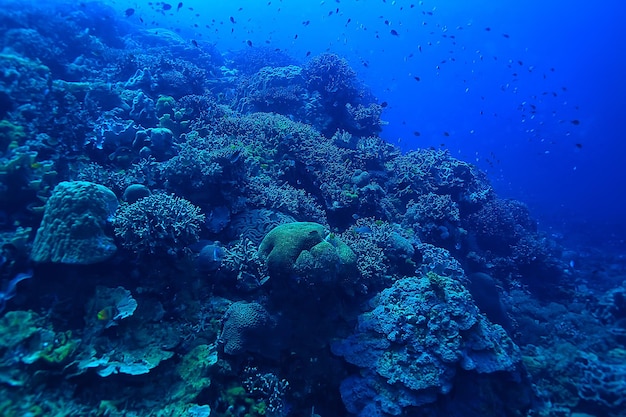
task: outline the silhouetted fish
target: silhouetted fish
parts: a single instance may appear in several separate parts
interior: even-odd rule
[[[132,16],[135,12],[136,11],[132,8],[128,8],[125,12],[125,16],[128,17]]]

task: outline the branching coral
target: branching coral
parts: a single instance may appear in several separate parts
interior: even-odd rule
[[[201,225],[205,218],[198,208],[188,201],[182,198],[162,193],[156,193],[140,199],[134,203],[121,205],[116,213],[114,222],[115,232],[123,247],[142,254],[177,254],[184,250],[185,246],[193,243],[197,240]]]

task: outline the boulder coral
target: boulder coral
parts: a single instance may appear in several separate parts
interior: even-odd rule
[[[232,304],[226,312],[223,319],[224,323],[221,335],[219,340],[223,347],[225,353],[229,355],[238,355],[246,353],[257,353],[267,355],[272,352],[273,339],[272,334],[276,324],[274,320],[263,306],[257,303],[249,303],[241,301]]]
[[[266,259],[270,277],[282,281],[286,278],[294,278],[297,283],[302,282],[310,284],[328,282],[337,279],[341,281],[350,280],[357,274],[356,255],[347,245],[332,233],[328,232],[324,226],[313,222],[294,222],[277,226],[268,233],[261,242],[259,249],[260,256]]]
[[[112,218],[118,205],[118,200],[112,191],[101,185],[84,181],[71,181],[60,183],[56,186],[46,204],[43,219],[35,238],[31,255],[31,259],[36,262],[43,263],[48,262],[70,264],[91,264],[103,261],[111,257],[118,250],[112,238],[106,235],[106,225]]]
[[[435,402],[439,396],[452,392],[458,374],[468,371],[480,374],[506,373],[514,375],[521,356],[519,349],[500,326],[491,324],[478,311],[468,291],[455,279],[438,275],[432,272],[422,276],[404,278],[397,281],[388,289],[383,290],[375,302],[373,310],[360,316],[356,332],[350,336],[333,344],[332,351],[360,369],[359,375],[349,376],[341,385],[342,398],[349,412],[360,415],[399,415],[405,407],[418,406]]]

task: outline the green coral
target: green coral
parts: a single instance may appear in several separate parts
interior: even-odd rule
[[[259,255],[266,259],[269,273],[271,277],[283,278],[296,275],[310,282],[326,282],[338,278],[342,281],[356,275],[356,255],[347,245],[333,234],[328,232],[325,227],[317,223],[309,222],[294,222],[277,226],[265,236],[259,247]]]
[[[40,323],[38,316],[33,311],[10,311],[0,318],[0,342],[0,350],[4,348],[11,348],[21,343],[36,333]]]
[[[166,114],[172,114],[174,107],[176,103],[174,98],[170,96],[164,95],[160,95],[155,104],[155,108],[157,116],[160,117]]]
[[[229,406],[222,416],[227,417],[241,416],[246,417],[254,417],[265,416],[267,411],[267,404],[263,401],[257,401],[249,396],[244,387],[240,386],[232,386],[224,391],[221,396],[222,402],[229,405]],[[238,411],[243,409],[243,415]]]
[[[16,125],[7,120],[0,120],[0,152],[6,152],[9,147],[14,147],[19,146],[23,144],[26,138],[26,134],[22,126]]]
[[[208,371],[217,361],[217,352],[214,346],[206,345],[197,346],[184,356],[177,369],[178,373],[186,383],[187,387],[187,391],[192,391],[197,395],[203,389],[211,385],[211,380],[208,375]]]
[[[66,364],[76,351],[81,341],[73,337],[72,331],[56,332],[50,323],[44,318],[31,311],[8,311],[0,320],[0,382],[13,387],[26,385],[33,372],[25,372],[25,366],[32,366],[38,369],[39,365],[56,366]],[[15,352],[21,352],[17,356]]]

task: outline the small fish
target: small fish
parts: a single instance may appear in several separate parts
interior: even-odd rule
[[[110,320],[114,317],[115,313],[115,307],[110,306],[104,308],[97,313],[97,319],[100,321],[106,321]]]
[[[510,38],[510,35],[505,33],[502,35],[504,38],[508,38],[506,39]]]
[[[192,38],[191,42],[194,47],[198,47],[199,46],[197,41],[193,39]]]
[[[181,2],[179,2],[177,6],[177,12],[183,7],[183,3]]]
[[[135,9],[131,8],[128,8],[127,10],[126,8],[125,15],[127,18],[131,16],[135,13]]]
[[[450,135],[450,133],[446,131],[444,131],[443,134],[444,136],[449,137]]]
[[[247,40],[246,42],[249,47],[252,47],[253,45],[253,44],[251,40]]]
[[[306,57],[309,57],[311,55],[311,51],[307,51],[306,53]]]
[[[388,106],[388,103],[385,101],[384,101],[379,105],[383,108],[384,108]]]
[[[399,37],[399,36],[398,32],[394,29],[393,28],[390,32],[391,35],[394,36]]]
[[[421,133],[419,131],[415,131],[414,130],[413,135],[417,137],[421,136]]]
[[[576,143],[575,145],[578,149],[582,149],[583,145],[580,143]]]
[[[415,75],[414,79],[419,82],[421,80],[420,77],[416,76]]]
[[[310,24],[310,20],[306,20],[308,21],[303,21],[302,24],[304,26],[308,26]]]
[[[571,124],[576,125],[580,125],[580,121],[578,119],[574,119],[570,121]]]
[[[172,6],[171,5],[167,3],[163,3],[162,6],[162,10],[166,11],[172,9]]]
[[[230,16],[230,22],[234,24],[236,24],[236,22],[233,16]]]

